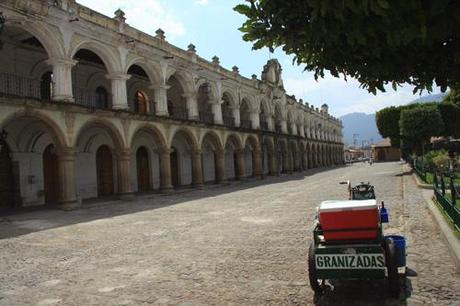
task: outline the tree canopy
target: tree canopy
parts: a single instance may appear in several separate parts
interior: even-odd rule
[[[460,89],[460,30],[460,0],[448,0],[425,1],[417,0],[378,0],[374,1],[364,0],[345,1],[323,0],[286,0],[282,1],[262,0],[247,0],[248,4],[236,5],[235,10],[248,18],[241,27],[244,40],[253,42],[253,49],[281,47],[288,54],[293,55],[296,63],[315,73],[315,78],[324,77],[325,71],[329,71],[333,76],[349,76],[358,80],[362,87],[375,94],[377,90],[385,91],[385,84],[391,84],[395,90],[399,84],[408,83],[414,87],[414,92],[426,89],[430,91],[434,82],[444,92],[448,87]]]

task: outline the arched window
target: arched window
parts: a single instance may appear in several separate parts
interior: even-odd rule
[[[96,88],[96,107],[101,108],[108,108],[108,95],[107,91],[104,87],[100,86]]]
[[[136,91],[135,95],[134,104],[135,112],[143,114],[146,114],[148,111],[148,100],[145,94],[141,91]]]
[[[43,100],[51,100],[53,89],[53,76],[52,72],[48,71],[49,72],[44,73],[41,78],[40,89],[40,98]]]

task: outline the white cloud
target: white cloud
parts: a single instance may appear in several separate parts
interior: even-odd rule
[[[209,2],[209,0],[196,0],[195,3],[195,4],[203,6],[208,4]]]
[[[126,22],[133,27],[149,34],[154,35],[156,30],[159,28],[163,29],[166,33],[166,38],[169,40],[174,40],[174,38],[185,35],[186,32],[184,24],[179,20],[178,20],[172,12],[163,7],[161,3],[157,0],[142,1],[128,0],[94,1],[95,0],[77,0],[77,2],[101,13],[110,17],[114,17],[114,12],[119,8],[125,12]]]

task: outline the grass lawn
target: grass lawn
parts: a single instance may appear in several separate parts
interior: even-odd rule
[[[427,172],[426,177],[425,183],[429,184],[433,184],[433,174],[429,172]],[[454,180],[454,184],[458,185],[459,183],[460,185],[460,172],[456,172],[455,176],[457,177]],[[449,183],[450,185],[450,179],[446,177],[445,176],[444,181],[447,187]]]

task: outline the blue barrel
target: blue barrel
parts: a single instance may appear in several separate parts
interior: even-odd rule
[[[385,238],[392,238],[394,242],[396,254],[397,254],[397,266],[400,267],[405,267],[406,265],[406,254],[405,250],[406,246],[405,238],[404,236],[396,235],[387,235],[389,236],[385,236]]]

